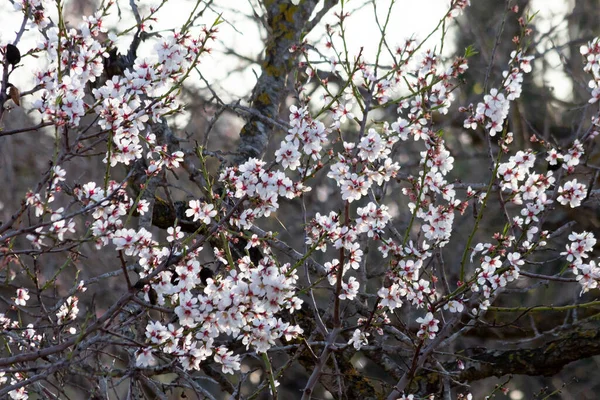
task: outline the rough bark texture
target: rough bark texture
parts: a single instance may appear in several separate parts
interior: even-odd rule
[[[565,331],[560,338],[546,342],[538,347],[531,348],[506,350],[482,348],[467,349],[464,353],[464,370],[459,370],[456,362],[447,363],[443,366],[446,371],[453,371],[452,376],[453,380],[459,382],[473,382],[491,377],[501,377],[507,375],[551,376],[557,374],[569,363],[591,357],[600,354],[600,329],[588,327]],[[438,372],[432,372],[418,376],[415,380],[419,393],[440,393],[443,383],[443,375]]]
[[[309,19],[319,1],[313,0],[303,0],[297,7],[287,0],[265,0],[263,3],[266,11],[268,36],[265,49],[265,55],[262,67],[262,72],[253,90],[250,102],[253,109],[261,115],[276,120],[281,102],[285,99],[287,76],[296,63],[295,55],[288,50],[295,44],[299,44],[304,36],[314,25],[315,19],[322,17],[320,12],[314,20]],[[253,115],[248,118],[240,133],[240,142],[238,148],[238,154],[233,161],[237,165],[252,157],[259,158],[265,152],[272,129],[259,117]],[[324,9],[330,9],[338,0],[329,0],[325,2]]]

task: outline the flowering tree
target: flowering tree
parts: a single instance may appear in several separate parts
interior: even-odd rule
[[[119,9],[109,0],[75,27],[65,21],[62,1],[14,0],[14,13],[24,22],[11,43],[4,43],[0,120],[7,122],[29,96],[37,124],[0,131],[0,140],[45,129],[53,136],[53,150],[45,171],[0,224],[2,295],[0,373],[0,396],[64,398],[75,392],[86,398],[148,397],[161,399],[184,393],[200,398],[317,397],[328,391],[334,398],[470,398],[469,384],[481,379],[516,374],[547,376],[557,374],[565,365],[600,353],[600,339],[593,312],[600,270],[592,256],[596,236],[569,219],[551,218],[562,210],[597,205],[598,168],[590,157],[599,126],[600,39],[581,46],[582,66],[589,79],[590,99],[585,111],[591,114],[562,146],[540,135],[515,138],[515,105],[520,101],[524,76],[532,71],[532,19],[510,3],[503,18],[518,21],[519,31],[501,74],[486,73],[481,96],[471,103],[455,104],[470,58],[480,56],[470,47],[457,57],[445,57],[442,51],[448,30],[469,2],[454,0],[440,14],[441,43],[410,38],[395,44],[385,34],[394,14],[393,0],[377,22],[381,32],[373,59],[348,51],[348,5],[342,0],[264,0],[256,11],[268,31],[261,73],[247,102],[226,102],[208,85],[216,111],[199,142],[173,127],[173,117],[182,112],[187,80],[196,79],[227,15],[206,22],[204,12],[213,2],[198,1],[186,23],[166,34],[151,31],[166,1],[144,12],[129,2],[136,22],[120,31],[104,22]],[[224,114],[244,117],[237,150],[225,151],[210,133]],[[471,131],[485,140],[485,157],[476,171],[459,157],[461,132]],[[533,334],[509,344],[476,335],[481,329],[510,330],[526,315],[532,317]],[[16,73],[35,69],[34,57],[47,59],[47,65],[36,72],[34,88],[19,88],[11,82]],[[101,173],[92,180],[83,180],[74,165],[87,159],[101,159]],[[324,40],[311,44],[305,37],[331,11],[337,23],[326,26]],[[27,27],[41,36],[38,46],[27,50],[18,45]],[[561,313],[562,322],[541,329],[535,315]],[[116,51],[118,36],[133,33],[126,54]],[[95,258],[108,259],[105,270],[89,268]],[[138,55],[141,43],[153,45],[152,55]],[[460,118],[459,128],[444,122]],[[357,359],[373,368],[359,369]]]

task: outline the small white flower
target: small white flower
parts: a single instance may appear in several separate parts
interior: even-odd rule
[[[368,345],[368,341],[367,337],[371,334],[363,332],[359,329],[356,329],[353,334],[352,338],[349,340],[348,344],[352,344],[355,349],[359,350],[364,346]]]
[[[15,299],[15,304],[22,306],[25,306],[27,301],[30,297],[28,293],[28,289],[22,288],[18,289],[17,289],[16,293],[17,295]]]

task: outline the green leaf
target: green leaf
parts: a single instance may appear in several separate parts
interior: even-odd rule
[[[218,15],[216,19],[213,23],[212,25],[213,27],[218,25],[224,22],[224,19],[222,17],[222,13]]]
[[[479,53],[476,51],[473,45],[469,45],[465,50],[464,57],[467,58],[471,57]]]

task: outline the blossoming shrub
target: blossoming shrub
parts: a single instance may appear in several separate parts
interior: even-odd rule
[[[134,39],[154,42],[153,55],[115,55],[116,36],[102,22],[116,7],[110,0],[75,28],[47,16],[59,2],[23,0],[14,2],[26,25],[43,33],[43,41],[23,54],[22,65],[33,65],[32,56],[46,58],[48,66],[35,72],[34,108],[42,125],[53,129],[57,145],[49,168],[0,230],[4,288],[16,287],[0,316],[3,350],[0,362],[0,395],[15,399],[62,393],[67,372],[81,377],[87,395],[100,395],[128,380],[133,390],[158,399],[177,386],[212,399],[211,391],[199,377],[218,384],[222,390],[237,397],[256,358],[266,374],[254,390],[277,394],[279,383],[304,351],[311,355],[301,396],[309,398],[319,383],[331,391],[325,372],[335,354],[380,352],[396,380],[384,384],[380,394],[392,399],[426,396],[413,384],[425,365],[439,370],[432,358],[484,318],[500,295],[524,279],[577,281],[581,293],[597,288],[600,270],[590,256],[596,243],[594,233],[572,229],[572,222],[549,232],[543,222],[556,205],[577,208],[595,196],[583,159],[599,130],[598,114],[568,147],[560,148],[533,136],[530,149],[515,148],[508,118],[513,104],[522,96],[523,75],[531,72],[530,20],[520,19],[521,33],[503,71],[477,104],[453,105],[472,51],[446,61],[431,44],[410,38],[393,48],[383,35],[375,61],[346,51],[344,1],[335,26],[329,26],[323,49],[299,42],[286,55],[298,59],[297,102],[289,108],[289,121],[274,121],[287,130],[275,152],[234,164],[203,147],[185,148],[168,127],[168,117],[183,110],[177,95],[217,36],[220,19],[196,30],[194,14],[179,30],[154,36],[145,31],[162,6],[136,18]],[[436,117],[460,111],[464,127],[486,135],[491,169],[487,182],[472,187],[451,179],[456,160],[446,141],[449,133],[438,128]],[[82,257],[94,256],[88,244],[100,252],[114,254],[115,268],[86,281],[64,282],[61,277],[64,268],[86,268]],[[288,221],[280,214],[282,203],[303,213],[301,245],[263,227],[277,220]],[[65,172],[72,159],[100,154],[106,168],[103,180],[83,182]],[[157,187],[185,170],[199,186],[184,202],[160,199]],[[590,74],[591,104],[597,103],[600,83],[600,39],[581,47],[585,70]],[[110,308],[94,313],[90,285],[117,277],[120,291]],[[65,264],[50,278],[40,282],[35,260],[51,253],[65,253]],[[554,250],[563,262],[565,271],[532,273],[534,255]],[[306,197],[324,180],[334,189],[320,209],[305,209]],[[503,220],[490,238],[480,233],[489,208],[500,208]],[[438,26],[444,33],[469,2],[453,0]],[[391,339],[408,360],[400,368],[384,350]],[[455,225],[473,207],[468,234],[456,238]],[[342,84],[331,84],[319,68],[323,60],[330,62],[332,73]],[[4,91],[15,68],[4,51]],[[407,163],[399,155],[404,145],[419,148]],[[565,252],[552,249],[561,235],[569,236]],[[216,174],[207,164],[210,157],[223,162]],[[384,66],[379,57],[388,51],[393,65]],[[116,179],[115,172],[121,167],[128,172],[126,179]],[[294,13],[301,2],[280,4]],[[446,357],[458,361],[457,370],[465,368],[459,355]],[[309,88],[319,88],[321,97],[307,95]],[[156,378],[167,373],[177,376],[167,381]],[[59,299],[47,295],[61,286]],[[122,68],[109,76],[112,63]],[[162,236],[152,224],[167,231]],[[407,206],[391,211],[392,204]]]

